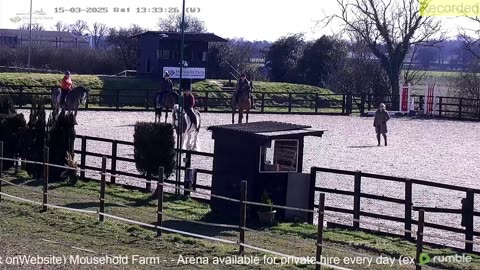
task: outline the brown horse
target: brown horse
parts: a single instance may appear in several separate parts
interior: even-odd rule
[[[165,118],[165,122],[167,122],[168,114],[169,110],[173,110],[174,106],[178,101],[178,94],[172,91],[171,91],[164,94],[162,100],[159,99],[161,98],[157,95],[155,99],[155,122],[160,122],[163,109],[164,107],[165,109],[165,114],[166,112]]]
[[[248,118],[251,107],[251,102],[250,95],[248,92],[238,93],[237,96],[238,101],[235,105],[235,95],[233,96],[232,101],[232,123],[233,125],[235,121],[235,117],[236,109],[238,107],[239,114],[238,123],[242,123],[243,121],[243,115],[246,110],[246,123],[248,123]]]

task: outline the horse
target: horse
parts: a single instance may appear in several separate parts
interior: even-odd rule
[[[182,138],[181,145],[182,149],[191,150],[198,150],[197,140],[198,138],[198,134],[200,130],[201,126],[201,114],[197,110],[193,110],[196,118],[196,125],[192,122],[183,109],[180,109],[180,106],[177,104],[175,104],[172,111],[173,119],[173,124],[175,128],[177,133],[182,132]],[[182,125],[183,126],[179,127],[179,115],[182,120]],[[184,145],[186,142],[186,146]],[[187,140],[184,139],[187,138]]]
[[[243,115],[245,110],[246,112],[246,123],[248,123],[248,118],[251,107],[251,102],[250,93],[246,92],[241,92],[243,93],[237,93],[237,101],[235,104],[235,95],[233,96],[232,101],[232,124],[234,124],[235,118],[236,108],[238,107],[239,114],[238,123],[242,123],[243,121]]]
[[[166,112],[165,118],[165,122],[167,122],[168,114],[169,109],[173,109],[174,105],[177,103],[178,99],[178,94],[172,91],[171,91],[164,93],[162,100],[160,100],[160,97],[158,93],[155,99],[155,121],[156,123],[161,121],[161,117],[163,109],[164,107]]]
[[[76,118],[78,110],[80,104],[85,104],[90,90],[82,86],[78,86],[73,89],[66,95],[65,102],[62,109],[68,112],[74,111],[74,118],[76,124]],[[61,90],[58,88],[52,88],[52,94],[51,99],[53,110],[59,114],[60,110],[59,111],[60,105],[60,96]]]

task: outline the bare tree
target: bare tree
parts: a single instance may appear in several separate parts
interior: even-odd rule
[[[90,33],[92,36],[93,40],[93,44],[95,48],[98,48],[100,40],[107,34],[108,30],[107,26],[106,25],[101,23],[95,22],[92,26]]]
[[[172,32],[181,32],[182,26],[182,18],[181,14],[172,14],[165,18],[160,18],[158,24],[159,31]],[[184,27],[185,32],[206,32],[207,30],[203,21],[200,21],[197,17],[186,15],[185,18],[185,29]]]
[[[59,31],[64,32],[69,31],[69,26],[60,21],[56,21],[58,22],[52,27],[52,30],[57,31]]]
[[[476,16],[477,17],[468,17],[472,22],[475,26],[475,28],[474,29],[470,29],[465,27],[460,28],[459,32],[459,36],[463,41],[464,45],[464,49],[466,50],[478,60],[480,60],[480,17]]]
[[[411,53],[408,59],[409,64],[405,66],[405,62],[402,66],[403,74],[403,83],[407,84],[411,84],[413,85],[417,84],[425,78],[427,74],[427,72],[419,69],[413,68],[412,68],[414,60],[416,59],[418,50],[420,46],[416,45],[414,45]]]
[[[36,23],[37,24],[32,24],[32,30],[35,31],[45,31],[45,29],[43,25]],[[17,29],[24,30],[30,30],[30,27],[28,23],[22,25]]]
[[[331,22],[334,19],[339,19],[347,32],[352,32],[358,34],[365,42],[371,51],[380,61],[382,67],[388,75],[390,86],[391,86],[394,109],[398,109],[398,102],[396,102],[400,92],[400,76],[402,65],[409,50],[412,45],[421,45],[429,42],[433,39],[440,40],[439,35],[443,37],[440,32],[441,28],[440,22],[430,17],[424,17],[420,15],[419,0],[337,0],[341,12],[328,18],[327,23]]]
[[[82,36],[86,35],[89,29],[87,22],[82,20],[78,20],[73,24],[71,24],[69,28],[72,33],[73,34],[77,36]]]
[[[109,30],[107,39],[110,45],[117,57],[123,60],[125,69],[135,69],[136,67],[137,52],[138,46],[138,41],[136,38],[132,38],[132,36],[135,36],[144,32],[145,30],[137,25],[132,25],[128,28],[120,28],[118,29],[114,28],[110,28]]]

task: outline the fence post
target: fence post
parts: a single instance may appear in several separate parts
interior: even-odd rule
[[[86,145],[87,141],[85,136],[82,136],[81,139],[81,143],[80,164],[81,170],[80,175],[80,179],[85,180],[86,159]]]
[[[3,141],[0,141],[0,179],[4,178],[3,177]],[[2,192],[2,184],[3,184],[0,180],[0,192]],[[1,201],[1,193],[0,195],[0,203]]]
[[[462,119],[462,115],[463,107],[462,109],[463,105],[463,100],[461,97],[459,100],[459,106],[458,119]]]
[[[288,112],[291,113],[292,105],[292,95],[293,94],[289,93],[288,102]]]
[[[145,103],[145,109],[148,110],[149,110],[149,106],[150,104],[149,100],[150,92],[149,90],[146,90]]]
[[[441,118],[442,114],[442,109],[443,101],[443,97],[439,97],[439,104],[438,102],[439,108],[439,115]]]
[[[111,166],[111,173],[112,175],[110,181],[113,184],[115,184],[116,180],[116,176],[114,176],[116,173],[117,154],[118,143],[117,140],[114,140],[112,143],[112,149]]]
[[[163,207],[164,185],[163,187],[164,179],[164,169],[163,167],[159,167],[159,173],[157,185],[158,201],[157,216],[157,237],[161,237],[162,235],[162,230],[158,228],[162,226],[163,220],[163,214],[162,216],[163,208]]]
[[[100,189],[99,208],[99,221],[102,222],[104,221],[105,205],[105,194],[106,170],[106,157],[102,157],[102,165],[101,178]]]
[[[18,104],[19,102],[19,108],[22,108],[23,106],[23,87],[20,87],[19,92],[19,99]]]
[[[120,90],[116,90],[115,95],[115,100],[116,110],[119,110],[120,96]]]
[[[371,111],[372,109],[372,99],[373,95],[369,93],[367,99],[368,107],[368,111]]]
[[[318,113],[318,104],[319,94],[317,93],[315,93],[315,113]]]
[[[46,204],[48,204],[48,188],[49,168],[49,164],[48,166],[49,160],[49,149],[48,147],[44,147],[44,163],[43,182],[43,193],[42,208],[42,212],[46,212],[47,211],[47,207]]]
[[[346,96],[344,93],[342,96],[342,114],[345,114],[346,112],[346,107],[347,105],[346,102],[347,104],[346,100]]]
[[[324,222],[325,202],[325,195],[326,194],[322,193],[320,194],[319,207],[317,225],[317,235],[316,256],[316,270],[320,270],[321,269],[321,265],[317,263],[321,261],[321,256],[323,248],[322,246],[323,244],[323,236]]]
[[[243,244],[245,243],[245,237],[246,219],[247,209],[246,205],[247,195],[247,181],[242,181],[241,184],[241,188],[240,209],[240,230],[239,255],[244,254],[245,249],[244,248]]]
[[[265,110],[265,93],[262,93],[261,98],[261,112],[263,113]]]
[[[412,208],[413,204],[412,197],[412,183],[410,179],[406,179],[405,186],[405,212],[404,216],[405,220],[404,229],[410,231],[411,231],[412,227]],[[405,236],[406,239],[412,239],[412,235],[411,232],[405,232],[404,236]]]
[[[355,173],[354,188],[354,209],[353,217],[355,221],[353,221],[353,225],[354,229],[359,229],[360,227],[360,221],[359,223],[360,217],[360,213],[361,193],[361,171],[356,171]]]
[[[88,109],[89,105],[89,96],[91,95],[87,95],[86,98],[85,105],[85,109]]]
[[[473,241],[474,235],[474,192],[470,190],[466,192],[466,197],[462,202],[462,211],[463,209],[462,218],[462,224],[465,228],[465,240],[468,241]],[[473,243],[469,242],[471,243],[465,243],[465,251],[470,253],[473,252]]]
[[[423,268],[420,264],[420,260],[421,254],[423,251],[423,241],[424,221],[424,213],[425,213],[423,209],[420,209],[419,214],[418,227],[417,232],[416,251],[416,258],[415,262],[416,266],[416,270],[420,270]]]
[[[205,93],[204,104],[204,112],[208,112],[208,104],[209,96],[209,92],[207,92]]]

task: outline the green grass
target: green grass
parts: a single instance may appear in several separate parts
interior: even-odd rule
[[[3,197],[0,206],[0,257],[12,255],[39,255],[43,256],[62,255],[99,256],[103,254],[128,256],[136,254],[161,258],[162,264],[156,269],[212,269],[213,265],[177,265],[178,256],[196,256],[208,257],[211,262],[215,257],[226,258],[237,254],[238,246],[208,241],[165,232],[161,239],[156,238],[153,231],[134,225],[119,222],[106,218],[105,223],[98,223],[96,215],[90,216],[60,210],[50,209],[45,213],[40,213],[40,207],[14,201]],[[324,233],[325,244],[332,248],[325,248],[322,254],[328,258],[337,257],[341,259],[356,257],[355,252],[370,256],[415,256],[415,244],[395,238],[382,237],[364,233],[332,229],[327,229]],[[302,223],[281,223],[269,228],[263,228],[250,219],[247,226],[256,230],[246,232],[246,242],[251,245],[301,257],[311,257],[315,255],[316,226]],[[119,186],[109,185],[106,189],[106,213],[115,215],[151,224],[155,224],[156,216],[157,200],[150,194],[123,188]],[[49,203],[78,209],[97,210],[99,182],[80,182],[73,186],[61,183],[53,183],[49,185]],[[173,195],[166,195],[164,201],[164,212],[186,220],[230,224],[235,225],[238,221],[212,214],[208,205],[195,200]],[[238,237],[238,230],[199,225],[165,216],[163,224],[166,227],[228,240],[236,241]],[[9,194],[41,202],[41,194],[28,192],[32,191],[41,192],[41,181],[30,180],[26,174],[15,175],[10,171],[6,178],[10,181],[24,186],[29,191],[3,184],[2,191]],[[217,265],[214,269],[279,269],[277,265]],[[467,264],[430,265],[457,269],[480,269],[480,257],[473,256],[474,262]],[[369,266],[365,264],[349,265],[342,263],[342,266],[355,269],[386,269],[384,265],[373,264]],[[426,247],[425,251],[431,255],[451,255],[453,251],[433,249]],[[151,269],[141,265],[129,265],[124,267],[106,266],[101,269]],[[313,265],[300,265],[288,264],[280,269],[314,269]],[[247,248],[245,255],[263,258],[264,253],[253,251]],[[391,269],[414,269],[411,265],[395,265]],[[71,248],[72,246],[92,250],[95,254]]]
[[[75,85],[79,85],[94,89],[136,89],[140,90],[145,89],[155,89],[159,84],[149,79],[141,79],[126,77],[117,77],[94,75],[71,75]],[[0,85],[27,86],[59,86],[63,75],[59,74],[21,73],[0,73]],[[25,90],[40,91],[49,91],[49,88],[34,88],[30,89],[26,88]]]

